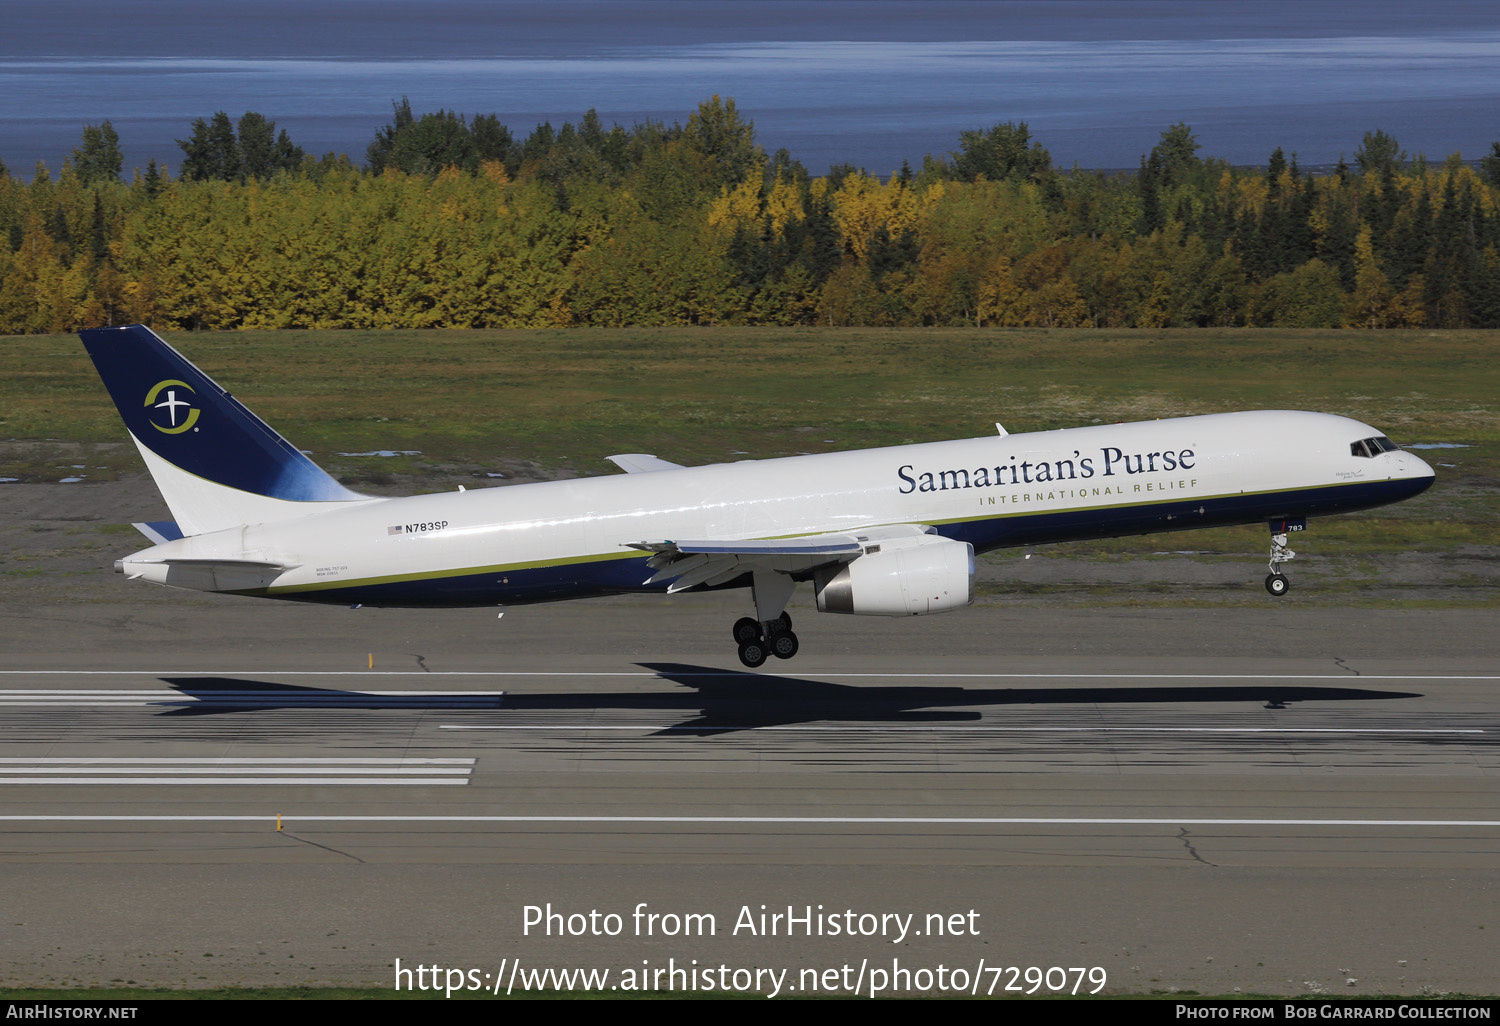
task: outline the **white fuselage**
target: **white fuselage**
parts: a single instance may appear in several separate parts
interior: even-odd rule
[[[1336,513],[1396,501],[1423,489],[1433,470],[1409,452],[1387,452],[1373,458],[1351,455],[1351,444],[1381,432],[1355,420],[1317,413],[1262,411],[1099,426],[386,499],[329,506],[305,502],[309,515],[188,537],[139,552],[121,562],[125,571],[165,583],[202,588],[204,576],[183,572],[181,560],[234,560],[267,564],[264,572],[224,573],[208,588],[309,600],[401,605],[458,605],[540,601],[645,588],[644,556],[631,543],[665,539],[757,539],[847,531],[893,524],[930,524],[941,534],[973,543],[975,549]]]

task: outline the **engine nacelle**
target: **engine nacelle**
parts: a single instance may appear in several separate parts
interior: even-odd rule
[[[908,545],[882,546],[882,551],[869,551],[845,565],[821,569],[813,575],[818,610],[824,612],[895,616],[924,614],[959,609],[974,602],[974,548],[969,543],[928,536]]]

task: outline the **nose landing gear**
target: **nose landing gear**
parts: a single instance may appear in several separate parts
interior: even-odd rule
[[[1305,519],[1272,521],[1270,525],[1272,533],[1269,565],[1270,573],[1265,580],[1265,587],[1269,594],[1278,598],[1284,596],[1290,588],[1290,581],[1281,571],[1281,565],[1295,558],[1296,553],[1287,547],[1287,533],[1305,529]]]

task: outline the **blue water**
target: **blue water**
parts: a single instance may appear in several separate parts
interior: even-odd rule
[[[44,159],[53,170],[78,142],[82,124],[112,120],[130,167],[154,158],[176,168],[193,119],[221,110],[263,112],[310,153],[345,152],[359,160],[396,99],[409,95],[414,109],[496,114],[520,136],[545,119],[557,125],[595,106],[605,122],[684,121],[701,99],[732,95],[768,150],[785,147],[816,172],[844,160],[880,173],[956,148],[960,130],[1024,120],[1060,166],[1133,167],[1170,123],[1189,122],[1207,154],[1239,163],[1262,163],[1277,145],[1312,165],[1352,155],[1365,131],[1382,127],[1413,154],[1483,156],[1500,133],[1500,5],[1486,0],[1437,0],[1428,3],[1174,0],[981,3],[783,0],[751,2],[486,2],[482,0],[137,0],[5,1],[0,46],[0,160],[18,174]]]

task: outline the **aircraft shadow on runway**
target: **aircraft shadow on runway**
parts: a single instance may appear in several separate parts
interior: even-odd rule
[[[481,695],[368,693],[207,676],[160,678],[185,698],[161,716],[187,716],[282,709],[589,711],[607,710],[652,712],[685,717],[683,721],[655,732],[675,736],[709,736],[759,728],[831,721],[843,723],[955,723],[980,721],[985,715],[974,707],[1172,704],[1251,704],[1281,710],[1296,702],[1343,702],[1422,698],[1422,694],[1361,688],[1270,684],[1192,685],[1161,687],[1038,687],[1004,688],[953,686],[857,685],[680,663],[639,663],[641,667],[689,690],[638,693],[591,691],[568,693],[497,692]]]
[[[664,678],[693,689],[704,712],[698,719],[670,728],[672,733],[703,736],[759,727],[799,724],[818,721],[908,723],[977,721],[984,715],[971,707],[1022,705],[1056,706],[1173,703],[1251,703],[1278,710],[1293,702],[1420,698],[1421,694],[1323,686],[1241,685],[1224,686],[1003,688],[952,686],[863,686],[678,663],[638,663]],[[526,696],[507,696],[506,708],[516,708]]]

